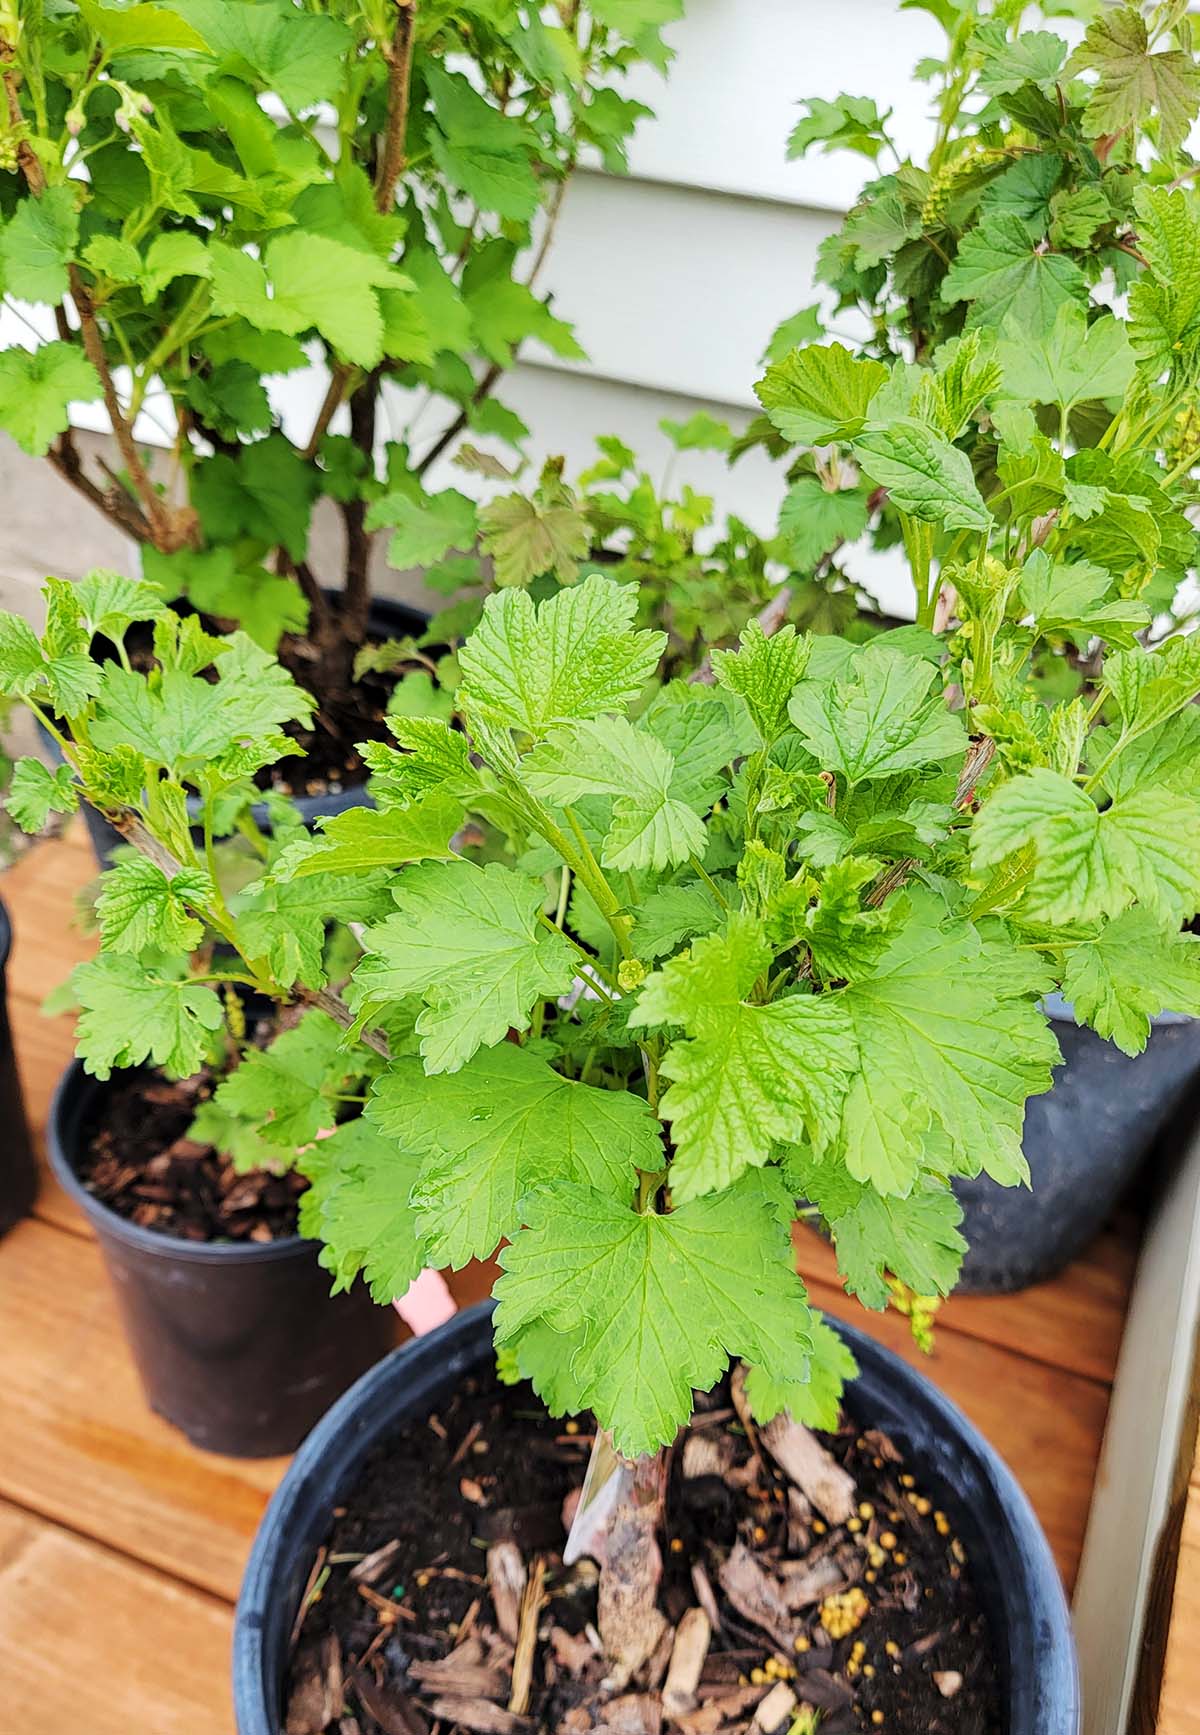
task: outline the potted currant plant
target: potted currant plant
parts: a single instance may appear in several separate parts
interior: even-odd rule
[[[597,1445],[568,1548],[544,1514],[570,1492],[578,1422],[546,1438],[525,1394],[495,1385],[486,1315],[473,1315],[376,1369],[313,1436],[265,1527],[247,1583],[238,1642],[239,1722],[257,1735],[280,1726],[286,1693],[370,1718],[517,1729],[526,1715],[649,1716],[664,1693],[713,1719],[732,1693],[762,1728],[817,1710],[932,1718],[943,1699],[1024,1732],[1075,1728],[1077,1700],[1065,1607],[1051,1561],[1021,1496],[967,1423],[881,1352],[812,1316],[787,1234],[797,1194],[811,1200],[831,1231],[845,1283],[869,1305],[950,1289],[963,1249],[950,1179],[982,1170],[1009,1186],[1028,1177],[1020,1138],[1026,1098],[1047,1090],[1059,1051],[1043,1002],[1057,985],[1098,1028],[1144,1026],[1159,1003],[1195,992],[1197,965],[1179,927],[1200,906],[1200,803],[1179,764],[1200,676],[1191,641],[1110,651],[1090,702],[1071,695],[1030,714],[1031,763],[1013,764],[1009,712],[989,688],[1023,660],[1044,547],[1024,553],[947,438],[957,405],[987,401],[969,342],[957,370],[913,380],[832,350],[808,363],[837,371],[825,408],[866,452],[922,452],[923,492],[887,472],[919,556],[929,522],[965,518],[967,558],[954,581],[971,605],[950,657],[927,626],[883,634],[866,646],[747,627],[739,651],[713,654],[714,683],[654,682],[665,636],[635,627],[636,591],[597,573],[537,604],[519,588],[496,593],[462,652],[461,721],[393,716],[394,747],[369,747],[377,808],[353,810],[282,846],[240,894],[254,909],[339,911],[348,884],[385,889],[390,914],[357,927],[363,953],[342,996],[215,903],[179,811],[184,766],[154,736],[179,715],[221,715],[199,665],[246,654],[207,640],[171,671],[96,669],[77,688],[56,800],[99,800],[136,848],[147,907],[168,922],[213,920],[256,986],[329,1016],[374,1057],[362,1119],[300,1150],[305,1219],[340,1284],[365,1272],[379,1300],[398,1295],[420,1270],[502,1250],[494,1329],[505,1379],[530,1381],[553,1415],[594,1414]],[[146,1031],[204,1023],[179,944],[174,972],[159,962]],[[889,1659],[915,1641],[901,1612],[946,1596],[946,1626],[966,1638],[894,1676]],[[25,697],[63,679],[61,635],[26,644]],[[271,753],[272,737],[234,718],[216,765]],[[323,1544],[349,1571],[323,1576],[319,1617],[310,1608],[312,1559]],[[113,1039],[100,1020],[84,1020],[84,1064],[104,1066]],[[673,1461],[672,1542],[660,1548],[667,1447],[691,1427]],[[1132,633],[1134,604],[1100,602],[1116,639]],[[244,1105],[261,1135],[279,1112],[269,1090]],[[164,617],[159,646],[191,644],[193,633]],[[758,1662],[720,1662],[734,1630]],[[539,1654],[544,1596],[560,1637]],[[363,1638],[360,1584],[381,1620]],[[106,934],[97,969],[124,977]],[[490,1541],[485,1590],[471,1535]],[[279,690],[265,660],[247,689]]]
[[[283,661],[318,702],[313,725],[289,724],[306,753],[281,781],[320,812],[344,805],[365,775],[354,743],[376,732],[393,673],[351,678],[356,652],[421,629],[419,615],[371,598],[369,513],[382,499],[429,506],[421,477],[462,434],[520,444],[528,430],[494,390],[521,344],[533,340],[565,357],[583,353],[537,284],[567,182],[585,150],[616,171],[644,105],[621,93],[626,73],[645,59],[666,69],[661,27],[681,14],[682,0],[541,6],[510,0],[449,8],[413,0],[370,0],[336,8],[278,0],[185,0],[138,11],[96,4],[28,13],[10,3],[0,9],[0,283],[36,340],[0,360],[0,425],[141,546],[144,576],[213,621],[234,622]],[[68,417],[76,400],[101,405],[119,457],[96,468],[77,448]],[[281,416],[272,383],[317,362],[328,387],[301,427]],[[327,498],[341,517],[338,566],[318,571],[308,549],[314,507]],[[152,464],[137,437],[139,418],[157,422],[169,450]],[[451,489],[428,510],[452,525],[468,503]],[[412,535],[400,559],[424,566],[429,535]],[[407,404],[408,428],[387,439],[398,405]]]
[[[364,1288],[332,1298],[313,1243],[299,1233],[300,1178],[291,1172],[296,1147],[321,1134],[350,1136],[371,1060],[370,1051],[341,1052],[339,1028],[324,1012],[283,1010],[262,971],[245,968],[229,945],[234,912],[249,945],[314,987],[345,973],[356,948],[308,899],[261,899],[253,888],[278,852],[305,832],[299,814],[280,797],[270,798],[270,834],[254,824],[254,770],[278,752],[296,752],[283,727],[308,720],[314,702],[270,656],[242,633],[220,642],[166,610],[151,585],[103,573],[47,586],[47,625],[41,641],[19,616],[0,616],[4,686],[21,694],[49,732],[69,718],[56,770],[26,758],[15,768],[7,811],[29,832],[72,807],[72,763],[103,764],[101,808],[114,814],[140,789],[174,848],[187,838],[185,881],[200,913],[155,898],[161,870],[132,851],[101,880],[94,908],[104,950],[71,978],[89,1058],[67,1069],[52,1105],[46,1139],[54,1172],[96,1231],[151,1406],[206,1449],[255,1457],[292,1450],[334,1398],[395,1341],[388,1316],[372,1306]],[[380,887],[362,879],[347,887],[346,921],[379,913]],[[134,674],[123,642],[153,631],[154,675]],[[100,638],[117,647],[111,663],[93,663],[87,649]],[[21,1122],[10,1116],[10,1148],[15,1149]]]
[[[1197,332],[1182,295],[1183,259],[1196,240],[1196,208],[1186,136],[1200,106],[1200,74],[1178,9],[1104,11],[1074,51],[1052,30],[1020,31],[1018,18],[969,5],[946,16],[947,54],[921,69],[936,89],[937,132],[927,161],[899,160],[884,114],[863,98],[809,101],[791,150],[850,149],[889,169],[869,181],[841,229],[823,246],[819,271],[838,316],[866,317],[869,334],[852,350],[856,361],[894,370],[882,398],[926,374],[954,379],[977,401],[940,428],[1004,523],[1006,565],[1015,551],[1035,562],[1002,600],[956,580],[972,550],[964,519],[922,528],[887,480],[895,453],[873,452],[871,431],[809,419],[793,388],[804,377],[818,398],[846,355],[787,346],[823,335],[816,307],[781,327],[760,393],[766,413],[749,438],[765,440],[791,467],[781,524],[858,513],[858,531],[882,546],[903,540],[919,582],[918,617],[929,626],[965,628],[955,652],[967,654],[975,609],[999,608],[1007,641],[1002,665],[969,672],[968,697],[1007,715],[1002,753],[1012,771],[1044,764],[1025,732],[1042,733],[1046,698],[1077,694],[1116,721],[1095,680],[1105,646],[1123,648],[1193,624],[1181,585],[1195,561],[1195,535],[1185,513],[1196,497]],[[1053,1092],[1031,1104],[1024,1141],[1039,1196],[1035,1211],[983,1180],[959,1188],[968,1210],[965,1286],[1007,1290],[1052,1274],[1085,1245],[1147,1152],[1200,1061],[1200,1033],[1185,983],[1146,1026],[1116,1022],[1096,1034],[1060,996],[1051,1002],[1065,1058]],[[946,584],[928,575],[953,566]]]

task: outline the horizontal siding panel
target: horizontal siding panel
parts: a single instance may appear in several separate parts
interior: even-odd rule
[[[806,96],[863,95],[895,110],[891,129],[902,151],[923,151],[932,137],[928,86],[912,83],[911,68],[919,58],[938,52],[945,37],[926,13],[901,9],[897,0],[844,0],[829,6],[814,0],[685,0],[685,17],[665,33],[677,54],[666,83],[646,68],[631,77],[630,91],[654,110],[657,118],[638,127],[629,156],[633,173],[652,179],[835,211],[848,210],[870,169],[863,158],[842,153],[786,162],[786,141],[799,115],[797,105]]]
[[[817,248],[838,220],[831,214],[686,188],[581,173],[566,194],[542,283],[553,292],[555,311],[572,322],[588,358],[579,371],[660,390],[754,407],[753,385],[765,345],[778,322],[812,300]]]

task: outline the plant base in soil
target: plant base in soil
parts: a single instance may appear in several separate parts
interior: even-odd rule
[[[597,1629],[597,1567],[588,1559],[563,1567],[564,1527],[588,1466],[592,1423],[553,1421],[527,1387],[504,1388],[491,1378],[466,1381],[448,1407],[374,1451],[316,1558],[297,1623],[286,1701],[285,1735],[519,1735],[523,1732],[718,1735],[884,1730],[893,1735],[998,1735],[1004,1724],[989,1634],[954,1527],[884,1435],[844,1426],[836,1435],[811,1436],[785,1419],[758,1433],[729,1383],[699,1401],[693,1424],[672,1450],[662,1537],[661,1629],[651,1654],[627,1679],[604,1657]]]

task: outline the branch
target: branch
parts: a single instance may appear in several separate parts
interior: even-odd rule
[[[547,258],[557,225],[567,185],[577,166],[572,158],[563,178],[556,188],[537,254],[525,283],[526,288],[532,288]],[[469,411],[465,409],[460,412],[427,452],[415,469],[415,474],[420,478],[469,423]],[[483,376],[472,397],[472,407],[487,399],[504,370],[497,364],[493,364]]]
[[[67,267],[71,293],[80,321],[80,332],[84,350],[100,380],[105,403],[116,442],[149,526],[153,543],[165,554],[195,543],[199,522],[192,507],[169,508],[159,495],[147,471],[119,399],[95,315],[90,291],[74,263]]]
[[[384,139],[384,148],[379,161],[375,183],[375,206],[381,214],[388,212],[394,204],[396,187],[404,166],[415,31],[416,0],[396,0],[397,19],[390,45],[383,51],[389,67],[388,81],[387,118]]]
[[[309,636],[321,643],[328,638],[332,629],[333,619],[329,601],[308,563],[304,561],[294,562],[283,549],[279,549],[276,558],[276,570],[290,572],[297,581],[310,609]]]
[[[140,501],[150,535],[140,534],[139,540],[151,539],[164,552],[171,552],[196,540],[197,518],[190,506],[175,511],[164,504],[153,486],[120,405],[89,292],[75,264],[68,265],[70,291],[79,316],[83,349],[99,378],[113,432]],[[47,188],[45,172],[35,150],[22,133],[25,124],[17,92],[17,70],[14,64],[15,48],[4,40],[0,48],[9,125],[19,136],[16,158],[32,197],[40,200]],[[83,476],[77,462],[72,470],[70,456],[52,463],[96,505],[105,498]],[[60,307],[54,313],[60,338],[70,334],[64,310]]]
[[[422,478],[432,464],[468,424],[470,411],[464,408],[435,442],[415,468],[414,474]],[[472,395],[471,406],[476,406],[487,398],[504,370],[499,364],[493,364],[483,376]]]
[[[312,461],[339,405],[342,401],[349,382],[356,370],[351,364],[338,361],[333,366],[328,388],[309,439],[301,453],[302,460],[307,463]]]
[[[101,488],[84,472],[81,459],[74,443],[74,432],[68,427],[46,454],[52,467],[94,506],[137,541],[143,543],[151,540],[150,527],[125,489],[113,478],[114,485],[107,491]]]
[[[297,992],[299,998],[309,1005],[326,1013],[343,1029],[350,1029],[355,1022],[355,1015],[341,998],[326,990],[314,990],[299,988]],[[358,1032],[358,1040],[385,1060],[391,1060],[390,1050],[384,1037],[377,1030],[363,1029]]]
[[[3,65],[3,82],[7,106],[9,126],[18,139],[17,150],[17,163],[33,196],[40,199],[46,188],[45,173],[36,152],[24,134],[25,123],[17,92],[18,74],[15,63],[16,47],[5,39],[0,39],[0,61]]]
[[[374,187],[375,209],[385,215],[394,205],[397,184],[405,166],[405,148],[410,98],[417,0],[396,0],[397,20],[390,43],[382,49],[388,68],[388,92],[384,147],[379,160]],[[328,388],[311,435],[301,454],[304,462],[311,462],[356,371],[352,365],[339,361],[334,364]]]

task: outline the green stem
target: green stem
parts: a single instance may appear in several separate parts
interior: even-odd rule
[[[558,935],[567,942],[590,968],[597,980],[592,980],[591,984],[610,1004],[619,996],[619,988],[594,954],[590,952],[567,931],[554,923],[549,916],[543,914],[538,917],[541,924],[548,931]]]
[[[710,891],[722,909],[729,910],[730,906],[720,886],[707,871],[697,856],[691,856],[690,864],[702,882]]]
[[[570,807],[565,807],[564,812],[578,847],[580,863],[576,871],[593,898],[613,933],[623,958],[628,959],[633,956],[629,935],[632,924],[629,917],[623,913],[621,905],[598,863],[578,819]],[[573,853],[568,844],[567,859]]]
[[[571,875],[569,867],[564,864],[561,869],[559,895],[554,920],[557,927],[561,930],[564,924],[569,898]]]

